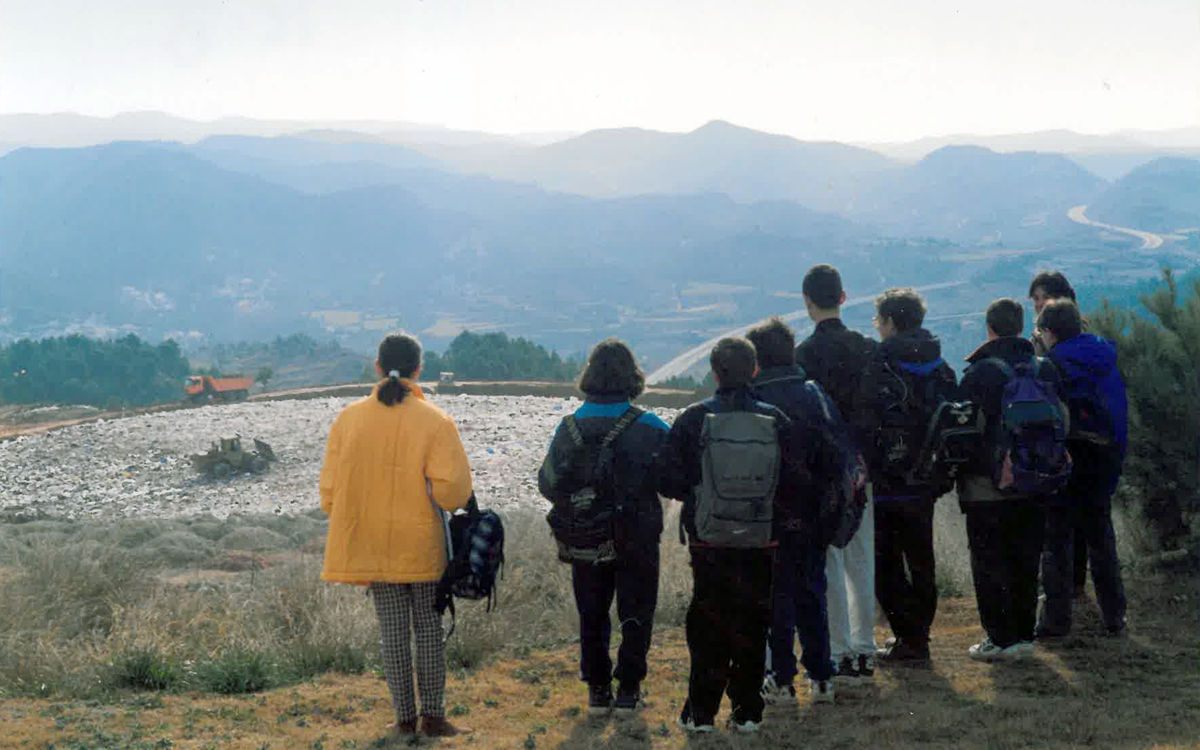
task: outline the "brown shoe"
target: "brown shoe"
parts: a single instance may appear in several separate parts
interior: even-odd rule
[[[417,720],[393,723],[388,726],[389,731],[401,736],[414,735],[417,733]]]
[[[425,716],[421,716],[421,732],[428,737],[448,737],[455,736],[459,734],[470,734],[472,730],[465,727],[456,727],[443,717]]]

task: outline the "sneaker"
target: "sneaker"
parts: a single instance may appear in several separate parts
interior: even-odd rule
[[[739,708],[735,708],[731,714],[728,721],[728,726],[743,734],[750,734],[757,733],[762,723],[762,718],[761,716],[756,719],[752,717],[744,716]]]
[[[714,726],[711,719],[706,722],[702,721],[697,723],[691,713],[690,700],[685,703],[677,724],[689,733],[710,733],[714,731]]]
[[[1106,636],[1112,638],[1124,638],[1127,634],[1127,620],[1123,619],[1120,624],[1114,627],[1107,627],[1105,633]]]
[[[866,654],[860,654],[857,658],[857,669],[858,675],[861,680],[874,680],[875,660],[874,655]]]
[[[1003,649],[1002,658],[1009,660],[1020,660],[1033,657],[1034,651],[1034,646],[1032,641],[1019,641]]]
[[[857,683],[860,676],[855,659],[849,656],[843,656],[837,665],[832,679],[839,683]]]
[[[588,690],[588,711],[589,715],[598,716],[608,714],[611,709],[613,701],[613,697],[611,686],[606,684],[601,684],[597,685],[589,685]]]
[[[833,680],[809,680],[809,689],[810,699],[812,703],[833,703],[835,694]]]
[[[974,661],[989,662],[996,661],[1005,658],[1005,649],[994,644],[989,638],[985,638],[983,641],[968,648],[968,657]]]
[[[884,665],[904,663],[914,663],[927,662],[931,659],[928,645],[916,645],[901,639],[875,654],[878,662]]]
[[[634,683],[630,684],[620,683],[618,689],[615,700],[613,704],[615,711],[620,714],[633,714],[640,706],[642,696],[638,684]]]
[[[795,699],[796,693],[795,689],[790,682],[783,685],[778,685],[773,674],[769,674],[764,678],[760,694],[765,703],[770,705]]]

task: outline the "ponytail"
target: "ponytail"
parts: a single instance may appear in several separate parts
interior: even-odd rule
[[[387,406],[391,406],[396,405],[402,402],[408,394],[408,389],[400,379],[398,370],[391,370],[382,384],[379,388],[377,394],[378,399]]]
[[[380,343],[377,362],[380,369],[387,372],[386,378],[380,385],[377,391],[378,400],[389,407],[403,402],[408,394],[408,386],[400,379],[416,377],[421,365],[422,351],[419,341],[409,334],[390,334]]]

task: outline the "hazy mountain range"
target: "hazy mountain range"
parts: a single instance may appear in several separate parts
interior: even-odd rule
[[[235,119],[203,124],[143,112],[106,120],[61,116],[0,116],[0,141],[19,144],[33,138],[74,142],[118,133],[135,141],[71,148],[19,148],[0,158],[0,337],[132,329],[149,336],[260,339],[302,330],[325,332],[364,350],[387,329],[400,326],[423,333],[435,346],[464,328],[501,329],[573,353],[607,335],[622,335],[654,364],[718,332],[775,312],[800,310],[799,277],[812,262],[835,261],[856,295],[902,284],[959,284],[930,292],[941,334],[961,350],[980,335],[977,315],[993,295],[1022,293],[1019,280],[1041,264],[1069,268],[1073,278],[1142,278],[1163,263],[1195,264],[1195,234],[1170,235],[1158,251],[1131,254],[1138,241],[1069,221],[1066,209],[1088,203],[1090,220],[1166,233],[1200,225],[1200,162],[1185,158],[1158,158],[1111,182],[1067,155],[1026,151],[1004,153],[977,146],[945,146],[909,163],[856,145],[805,142],[716,121],[684,135],[631,129],[597,131],[539,146],[518,138],[377,123],[272,123]],[[303,135],[276,135],[292,125]]]

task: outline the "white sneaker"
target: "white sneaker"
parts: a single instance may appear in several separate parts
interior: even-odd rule
[[[795,689],[791,683],[783,685],[778,685],[773,674],[768,674],[764,679],[760,691],[760,695],[766,704],[773,705],[780,702],[784,702],[794,700],[796,695]]]
[[[1002,657],[1008,660],[1020,660],[1030,658],[1034,655],[1034,644],[1030,641],[1020,641],[1002,649]]]
[[[990,662],[1005,658],[1005,653],[1006,649],[996,646],[989,638],[985,638],[983,641],[968,648],[968,657],[974,661]]]
[[[835,699],[834,685],[832,680],[825,680],[819,681],[810,679],[808,683],[809,687],[810,701],[813,703],[833,703]]]
[[[751,720],[746,720],[742,722],[738,722],[731,719],[730,724],[738,733],[749,734],[757,733],[761,725],[761,722],[755,722]]]

